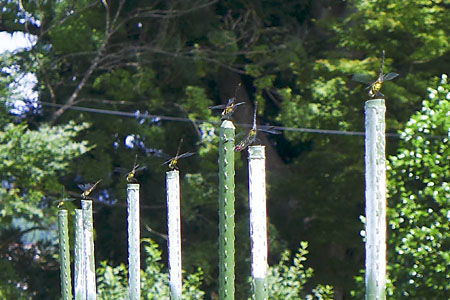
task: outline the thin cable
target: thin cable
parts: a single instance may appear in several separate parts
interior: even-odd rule
[[[102,109],[92,108],[77,106],[70,106],[68,109],[102,114],[113,115],[136,118],[137,119],[148,119],[157,122],[161,120],[169,121],[186,122],[190,123],[193,122],[197,124],[207,123],[218,124],[218,121],[198,120],[192,120],[188,118],[166,116],[160,115],[154,115],[137,111],[133,113],[129,112],[117,111]],[[258,128],[264,129],[273,128],[277,130],[284,131],[311,133],[320,134],[337,135],[360,136],[365,136],[365,132],[353,131],[327,130],[323,129],[300,128],[277,126],[259,125]],[[65,105],[41,101],[36,101],[36,102],[45,106],[62,107]],[[396,133],[386,133],[386,137],[400,138],[400,134]],[[425,135],[422,137],[441,139],[447,136],[441,136]],[[252,124],[241,124],[237,123],[237,125],[248,128],[252,128]]]

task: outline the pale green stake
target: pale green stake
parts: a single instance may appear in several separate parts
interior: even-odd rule
[[[85,266],[84,250],[83,243],[83,215],[81,209],[75,209],[75,235],[74,258],[74,288],[75,300],[86,300]]]
[[[252,283],[253,287],[252,296],[254,300],[268,300],[267,279],[267,257],[268,253],[267,238],[267,223],[266,194],[265,150],[265,146],[251,146],[248,148],[249,172],[249,198],[250,220],[251,253],[252,259]]]
[[[129,294],[130,300],[140,300],[140,234],[139,211],[139,184],[127,184],[127,200],[128,222],[128,238],[129,282]]]
[[[385,114],[386,108],[384,99],[374,99],[366,102],[365,109],[366,119],[365,128],[365,165],[366,189],[365,193],[366,203],[366,226],[365,230],[366,240],[366,260],[365,279],[366,291],[365,300],[386,300],[385,290],[386,284],[386,169],[385,146]]]
[[[181,219],[180,198],[179,175],[178,170],[173,170],[166,173],[167,204],[168,222],[168,245],[169,273],[170,295],[170,300],[181,300],[182,286],[182,268],[181,245]]]
[[[61,294],[63,300],[72,300],[72,286],[71,279],[70,256],[70,251],[68,229],[68,210],[59,210],[58,215],[59,241],[60,264],[60,268],[61,274],[60,273],[61,283]]]
[[[220,128],[219,145],[219,300],[233,300],[235,292],[235,224],[234,218],[235,216],[235,185],[234,181],[235,171],[234,166],[235,128],[232,121],[224,120]]]
[[[96,280],[95,265],[94,246],[93,225],[92,204],[92,200],[81,200],[82,211],[83,219],[83,244],[85,276],[86,292],[86,300],[96,300]]]

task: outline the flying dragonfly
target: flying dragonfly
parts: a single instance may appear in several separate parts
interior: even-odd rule
[[[82,191],[83,189],[83,193],[81,194],[81,198],[84,200],[90,199],[89,197],[98,184],[101,182],[101,179],[94,184],[79,184],[78,186]]]
[[[380,91],[381,88],[384,81],[392,80],[393,79],[400,75],[399,74],[394,72],[392,72],[383,75],[384,60],[385,52],[383,49],[382,54],[380,72],[379,76],[375,82],[372,82],[372,79],[367,76],[363,74],[355,74],[352,76],[352,80],[368,84],[370,85],[366,88],[370,89],[368,93],[371,98],[379,97],[380,98],[384,98],[384,96]]]
[[[178,169],[177,166],[178,160],[182,158],[188,157],[193,155],[195,153],[190,152],[182,153],[184,154],[179,154],[182,142],[183,142],[183,139],[181,139],[179,143],[177,152],[175,156],[169,159],[161,165],[168,164],[169,169],[172,170]]]
[[[257,141],[257,135],[258,131],[261,131],[273,134],[280,134],[281,132],[277,130],[276,130],[274,126],[270,126],[264,129],[260,128],[257,128],[256,122],[257,108],[257,102],[255,102],[255,105],[253,119],[253,125],[252,127],[245,138],[239,142],[239,144],[235,146],[235,152],[239,152],[243,150],[249,146]]]
[[[126,174],[126,178],[127,182],[132,183],[136,183],[138,182],[136,178],[136,174],[141,171],[145,169],[146,168],[145,166],[139,167],[139,164],[137,164],[137,155],[136,153],[134,164],[132,170]]]
[[[228,102],[225,106],[224,104],[209,107],[209,109],[223,109],[222,113],[221,114],[221,119],[224,120],[231,120],[231,117],[239,105],[245,104],[245,102],[240,102],[236,103],[237,93],[237,92],[242,85],[242,83],[239,83],[235,91],[235,96],[229,99],[228,98]]]

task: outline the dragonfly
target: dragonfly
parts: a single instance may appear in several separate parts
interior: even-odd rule
[[[380,73],[376,81],[374,82],[367,76],[363,74],[354,74],[352,78],[352,80],[368,84],[370,85],[368,87],[369,91],[368,93],[371,98],[379,97],[380,98],[384,98],[384,96],[380,91],[381,88],[384,81],[392,80],[393,79],[400,75],[399,74],[394,72],[391,72],[387,74],[383,74],[385,52],[383,49],[382,54],[380,72]]]
[[[221,114],[221,119],[224,120],[231,120],[231,117],[239,105],[245,104],[245,102],[240,102],[236,103],[237,93],[237,92],[242,85],[242,83],[239,83],[235,91],[235,96],[229,99],[228,98],[228,102],[225,106],[224,104],[209,107],[209,109],[223,109],[222,113]]]
[[[257,102],[255,102],[254,112],[253,119],[253,125],[252,127],[245,138],[238,143],[239,144],[235,146],[235,152],[239,152],[243,150],[249,146],[257,141],[257,135],[258,131],[261,131],[273,134],[280,134],[281,132],[277,130],[276,130],[274,126],[270,126],[264,129],[260,128],[257,128],[256,122],[257,108]]]
[[[168,164],[169,169],[172,170],[178,169],[177,166],[178,160],[184,158],[188,157],[193,155],[195,153],[190,152],[182,153],[184,154],[179,154],[182,142],[183,142],[183,139],[181,139],[179,143],[176,155],[173,157],[164,162],[162,165],[167,164]]]
[[[90,199],[89,197],[93,191],[101,181],[101,179],[96,182],[97,183],[91,184],[79,184],[78,186],[82,191],[83,189],[83,193],[81,194],[81,198],[84,200]]]
[[[127,182],[132,183],[137,183],[136,174],[146,168],[145,166],[139,167],[139,164],[137,164],[137,155],[136,153],[134,164],[132,170],[126,174],[126,178]]]
[[[77,199],[73,198],[66,198],[65,195],[65,190],[63,186],[62,191],[62,199],[60,200],[55,200],[55,202],[58,202],[57,207],[57,208],[61,209],[64,205],[64,204],[68,202],[74,201]]]

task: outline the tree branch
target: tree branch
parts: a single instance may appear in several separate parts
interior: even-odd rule
[[[112,23],[110,19],[109,7],[108,3],[104,0],[103,2],[105,7],[107,16],[105,22],[105,36],[91,64],[81,80],[67,101],[65,105],[60,108],[53,114],[51,119],[49,123],[52,124],[71,106],[75,104],[76,99],[78,98],[79,94],[92,74],[96,69],[99,63],[109,41],[113,33],[115,24],[117,21],[124,4],[125,0],[121,0],[115,16]]]

